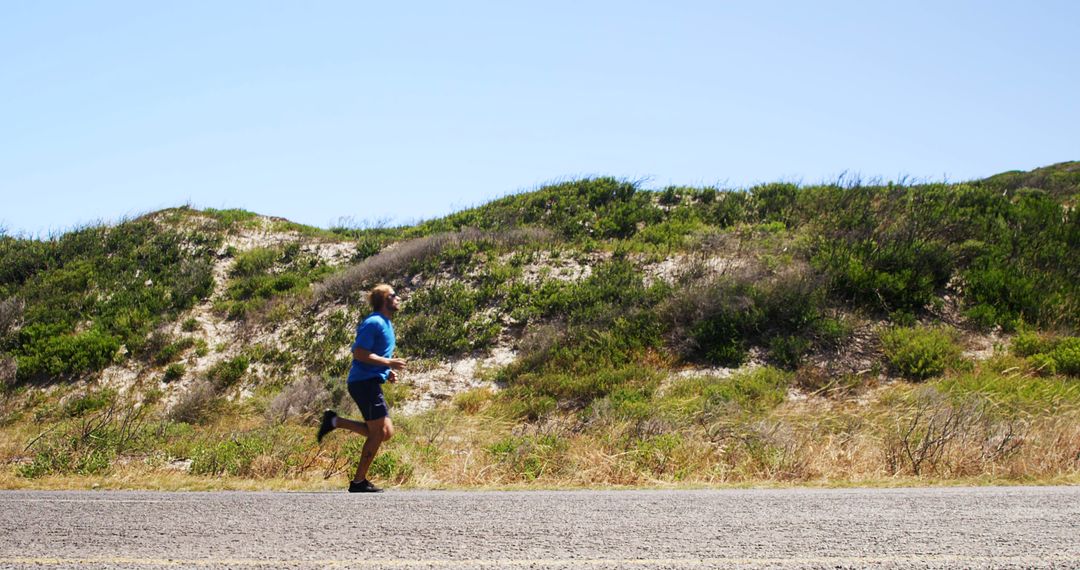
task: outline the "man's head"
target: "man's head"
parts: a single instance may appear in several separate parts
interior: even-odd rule
[[[373,310],[377,312],[383,312],[392,315],[399,309],[400,302],[398,297],[392,286],[385,284],[380,284],[373,288],[369,296],[369,302]]]

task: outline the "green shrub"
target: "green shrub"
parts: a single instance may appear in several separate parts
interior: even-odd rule
[[[164,373],[163,381],[167,383],[180,379],[184,376],[186,369],[184,365],[179,363],[174,363],[167,366]]]
[[[663,395],[658,402],[659,408],[668,414],[683,418],[690,418],[707,421],[728,417],[732,412],[760,413],[771,409],[783,402],[792,379],[792,374],[774,368],[762,367],[738,373],[729,378],[711,377],[695,377],[677,380]]]
[[[675,452],[683,444],[683,438],[677,433],[667,433],[646,438],[638,442],[633,450],[635,463],[640,468],[657,475],[665,473],[674,461]]]
[[[248,368],[249,364],[247,356],[241,355],[232,359],[220,361],[211,367],[206,373],[207,379],[220,389],[234,385],[241,379]]]
[[[1019,356],[1029,357],[1031,364],[1044,375],[1059,373],[1076,376],[1080,376],[1080,337],[1059,337],[1048,334],[1042,334],[1032,331],[1024,330],[1015,336],[1012,343],[1012,352]]]
[[[264,273],[274,266],[281,256],[279,250],[275,248],[266,248],[260,247],[238,254],[235,258],[234,263],[229,272],[230,277],[252,277]]]
[[[797,336],[782,336],[774,336],[770,341],[769,348],[769,355],[771,360],[782,367],[789,369],[797,368],[801,361],[803,355],[809,351],[810,347],[810,340]]]
[[[715,314],[708,318],[696,323],[690,331],[690,337],[696,345],[696,354],[708,362],[728,367],[737,367],[743,364],[748,354],[747,342],[743,337],[743,331],[746,327],[747,315],[743,313],[723,311]]]
[[[47,241],[0,239],[0,297],[18,296],[24,305],[23,320],[28,323],[2,349],[19,358],[19,380],[80,376],[100,370],[111,362],[121,344],[131,353],[139,355],[151,331],[211,292],[213,283],[211,259],[221,237],[209,237],[196,231],[175,231],[143,218],[110,227],[83,227]],[[23,256],[32,254],[34,261]]]
[[[498,335],[500,328],[493,315],[483,312],[484,306],[489,299],[483,291],[474,289],[460,282],[455,282],[447,286],[435,286],[419,291],[408,299],[396,324],[402,335],[410,340],[402,348],[404,355],[429,357],[439,355],[453,355],[488,347]]]
[[[376,456],[371,465],[370,470],[371,475],[380,479],[392,481],[397,484],[406,483],[412,476],[414,472],[414,467],[410,463],[403,459],[396,449],[387,449]]]
[[[935,298],[935,291],[946,283],[950,274],[952,263],[943,244],[919,241],[911,244],[898,244],[871,242],[848,243],[837,241],[821,245],[812,259],[815,266],[831,276],[835,294],[876,308],[888,310],[900,309],[918,312]]]
[[[191,337],[185,337],[166,345],[159,350],[152,360],[155,364],[162,365],[169,364],[181,356],[185,350],[195,346],[195,339]]]
[[[738,367],[745,361],[750,347],[756,345],[769,347],[772,361],[787,368],[796,368],[802,356],[816,344],[827,345],[835,342],[842,329],[835,320],[826,318],[824,312],[824,292],[815,273],[796,269],[766,280],[757,276],[723,278],[701,286],[695,285],[674,293],[660,310],[667,320],[674,323],[669,335],[677,351],[687,356],[726,367]]]
[[[1051,376],[1057,374],[1058,370],[1058,366],[1056,360],[1050,355],[1042,353],[1030,355],[1029,360],[1030,364],[1036,373],[1045,376]]]
[[[894,327],[882,333],[881,338],[883,349],[888,360],[899,373],[906,377],[917,380],[921,380],[944,373],[947,368],[957,364],[960,358],[960,348],[956,345],[955,331],[943,328],[919,327]]]
[[[751,205],[759,221],[766,222],[785,222],[789,219],[790,213],[795,204],[799,190],[796,185],[788,183],[771,183],[750,188]]]
[[[619,420],[645,420],[653,414],[653,406],[651,397],[653,392],[653,387],[626,387],[613,390],[605,398],[595,401],[591,407],[593,415],[608,415]]]
[[[1040,353],[1046,353],[1053,349],[1054,343],[1052,338],[1029,330],[1022,330],[1013,339],[1011,345],[1012,352],[1018,356],[1027,357]]]
[[[497,442],[489,447],[489,451],[499,462],[507,465],[510,469],[524,480],[531,481],[539,478],[546,473],[560,470],[559,457],[567,445],[556,435],[539,435],[537,436],[510,436]]]
[[[563,372],[555,370],[536,371],[519,374],[509,380],[510,389],[501,396],[530,402],[530,407],[539,406],[547,409],[547,404],[541,406],[547,399],[573,407],[582,408],[594,400],[620,390],[630,390],[650,393],[658,386],[662,376],[659,372],[634,364],[627,364],[620,367],[602,366],[589,372]],[[537,418],[538,414],[530,412],[529,416]]]
[[[194,475],[212,475],[247,476],[251,475],[251,466],[255,459],[261,455],[269,453],[272,449],[272,443],[265,433],[258,432],[239,434],[228,440],[198,444],[195,448],[191,458],[190,472]]]
[[[60,446],[48,446],[36,452],[30,463],[21,465],[17,468],[16,472],[20,477],[29,478],[72,473],[82,475],[101,475],[109,472],[115,453],[106,448],[89,448],[74,454],[70,449]]]
[[[1073,376],[1080,376],[1080,337],[1068,337],[1061,340],[1049,355],[1055,361],[1058,372]]]
[[[79,397],[69,400],[64,406],[62,413],[63,417],[79,417],[87,413],[96,411],[107,407],[115,402],[117,395],[115,390],[107,389],[93,392],[89,392]]]
[[[18,366],[17,375],[18,379],[54,378],[74,374],[99,370],[110,364],[120,345],[119,340],[99,330],[93,329],[84,333],[50,336],[48,327],[39,327],[35,324],[23,328],[19,335],[27,340],[17,357]]]

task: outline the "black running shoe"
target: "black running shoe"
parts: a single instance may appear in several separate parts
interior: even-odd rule
[[[348,492],[353,493],[379,493],[383,491],[382,489],[375,486],[369,481],[365,479],[365,480],[358,482],[351,480]]]
[[[333,424],[333,419],[338,415],[332,410],[326,410],[323,415],[319,429],[317,433],[317,440],[320,444],[324,436],[335,428]]]

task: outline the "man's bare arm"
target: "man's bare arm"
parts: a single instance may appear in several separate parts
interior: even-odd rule
[[[352,354],[354,359],[362,363],[375,366],[386,366],[393,370],[401,370],[405,368],[407,364],[406,359],[396,358],[387,358],[380,356],[360,347],[354,349]]]

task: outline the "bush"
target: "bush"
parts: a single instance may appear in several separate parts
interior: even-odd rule
[[[65,417],[79,417],[87,413],[103,409],[115,402],[117,394],[114,390],[108,389],[94,392],[89,392],[83,395],[72,399],[65,403],[62,414]]]
[[[174,363],[167,366],[164,373],[163,382],[168,383],[180,379],[184,376],[186,369],[184,365],[179,363]]]
[[[641,468],[655,475],[663,475],[671,463],[675,463],[674,456],[679,447],[683,444],[683,438],[677,433],[666,433],[640,440],[633,450],[635,463]]]
[[[174,421],[194,424],[208,420],[214,411],[217,403],[217,393],[213,383],[203,380],[195,383],[186,390],[168,412],[167,417]]]
[[[171,342],[160,348],[154,356],[152,360],[155,364],[162,365],[169,364],[181,356],[185,350],[195,346],[196,340],[190,337],[185,337],[178,340]]]
[[[803,355],[815,344],[826,345],[833,344],[844,330],[837,322],[824,316],[824,291],[817,276],[805,268],[797,267],[770,278],[754,273],[721,278],[703,285],[693,285],[673,294],[659,311],[674,324],[668,334],[671,344],[683,355],[726,367],[738,367],[745,361],[750,347],[756,344],[768,347],[773,362],[787,368],[796,368]]]
[[[195,475],[233,476],[260,479],[283,476],[302,471],[309,446],[309,432],[302,433],[275,426],[258,430],[231,434],[214,442],[199,442],[191,448],[191,473]]]
[[[219,389],[230,387],[238,382],[243,376],[249,365],[249,359],[245,356],[241,355],[229,360],[221,361],[211,367],[206,373],[206,378],[214,384]]]
[[[7,389],[14,385],[17,375],[17,362],[14,358],[10,358],[0,355],[0,394],[4,393]]]
[[[230,277],[250,277],[264,273],[275,265],[281,256],[280,252],[275,248],[263,248],[255,248],[237,255],[233,265],[229,272]]]
[[[36,478],[53,474],[75,473],[82,475],[101,475],[108,472],[115,455],[107,449],[91,448],[73,455],[70,450],[60,446],[48,446],[35,453],[31,462],[19,466],[16,472],[20,477],[29,478]]]
[[[456,408],[467,414],[471,415],[479,413],[490,405],[494,397],[494,393],[488,388],[474,388],[467,391],[456,394],[453,399],[453,403]]]
[[[1052,338],[1029,330],[1023,330],[1014,337],[1011,346],[1012,352],[1018,356],[1027,357],[1040,353],[1046,353],[1053,349],[1054,343]]]
[[[1080,376],[1080,337],[1068,337],[1061,340],[1049,355],[1054,360],[1058,372],[1073,376]]]
[[[190,472],[195,475],[209,475],[252,476],[252,467],[256,459],[270,452],[273,448],[272,443],[265,433],[254,432],[237,435],[230,439],[213,443],[198,444],[192,454]]]
[[[18,331],[22,323],[22,319],[25,308],[25,302],[17,298],[13,297],[0,301],[0,346],[3,346],[3,342],[9,335]]]
[[[797,368],[803,356],[810,348],[810,340],[797,336],[788,336],[782,335],[771,338],[769,346],[769,355],[771,360],[777,364],[787,369],[792,369]]]
[[[917,380],[921,380],[942,374],[947,368],[958,363],[960,358],[960,350],[956,343],[953,329],[921,327],[894,327],[882,333],[881,338],[883,349],[888,360],[899,373],[906,377]]]
[[[1051,376],[1058,373],[1058,368],[1056,360],[1048,354],[1040,353],[1032,355],[1029,359],[1030,365],[1037,374],[1044,376]]]
[[[122,344],[133,354],[139,354],[151,331],[210,292],[214,283],[210,261],[219,241],[193,231],[189,233],[172,230],[145,218],[109,227],[82,227],[51,240],[0,240],[0,298],[18,297],[24,305],[23,320],[32,324],[1,340],[5,351],[19,359],[19,380],[75,377],[98,371],[109,364]]]
[[[488,299],[483,291],[473,289],[460,282],[455,282],[447,286],[434,286],[420,291],[410,297],[399,317],[401,336],[410,340],[403,348],[403,354],[424,357],[456,355],[490,346],[499,333],[500,328],[492,315],[483,310]]]
[[[1080,337],[1058,337],[1048,334],[1042,334],[1031,331],[1022,331],[1013,339],[1012,346],[1013,353],[1019,356],[1028,357],[1032,365],[1042,374],[1049,375],[1060,373],[1075,376],[1080,376]]]
[[[268,420],[275,422],[284,422],[294,417],[302,422],[314,419],[323,410],[332,406],[332,395],[326,387],[326,381],[316,376],[308,376],[289,384],[274,399],[270,404],[266,412]]]
[[[31,478],[54,474],[100,475],[108,472],[115,457],[127,450],[143,452],[149,450],[155,441],[145,423],[147,407],[132,401],[119,401],[114,390],[102,390],[71,399],[63,409],[64,417],[55,426],[31,442],[27,449],[34,449],[31,463],[21,465],[16,472],[21,476]]]
[[[381,480],[388,480],[398,484],[406,483],[412,476],[414,472],[414,467],[408,462],[403,459],[396,449],[387,449],[376,456],[371,465],[370,470],[371,475]]]
[[[708,376],[682,379],[673,384],[663,395],[658,404],[660,409],[669,414],[684,418],[693,418],[705,422],[730,416],[732,412],[759,413],[769,410],[783,402],[792,379],[792,374],[774,368],[762,367],[738,373],[729,378],[723,378]]]
[[[60,377],[80,373],[99,370],[109,365],[120,346],[118,339],[96,329],[77,334],[50,335],[48,327],[39,327],[35,324],[24,328],[20,334],[29,341],[22,346],[22,355],[17,356],[18,364],[17,376],[22,380]]]
[[[499,462],[507,466],[512,473],[527,481],[536,480],[548,472],[559,469],[558,457],[567,445],[555,435],[539,435],[537,436],[511,436],[503,439],[490,446],[488,450]]]

